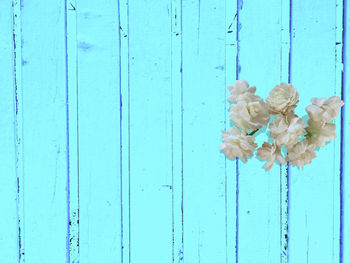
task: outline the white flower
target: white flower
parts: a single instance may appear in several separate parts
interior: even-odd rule
[[[280,116],[274,119],[274,122],[269,125],[270,132],[270,136],[275,139],[276,145],[286,145],[287,148],[297,143],[300,136],[305,134],[304,129],[306,125],[303,119],[298,118],[295,114],[290,114],[286,116]]]
[[[299,167],[300,165],[304,170],[304,165],[309,164],[313,161],[311,160],[316,157],[316,153],[314,151],[315,145],[311,144],[310,145],[306,139],[305,139],[299,142],[290,149],[288,150],[288,154],[286,160],[289,161],[289,165],[295,165]]]
[[[258,148],[257,151],[257,155],[263,160],[269,160],[265,163],[264,168],[269,172],[273,165],[275,160],[276,160],[283,165],[284,165],[286,161],[284,157],[282,156],[281,152],[281,148],[274,143],[272,145],[266,142],[264,142],[262,146],[263,147]]]
[[[254,143],[255,139],[253,136],[249,136],[247,135],[242,131],[240,131],[237,127],[233,127],[228,131],[222,131],[222,138],[223,142],[220,146],[219,149],[224,151],[226,156],[232,159],[236,159],[234,158],[239,157],[245,162],[247,162],[247,155],[249,156],[253,156],[252,150],[253,152],[257,146],[257,145],[258,144]]]
[[[229,86],[226,88],[230,91],[231,95],[228,97],[228,101],[238,101],[243,99],[247,93],[252,94],[254,94],[256,90],[256,88],[255,86],[249,87],[249,84],[244,80],[236,80],[236,81],[233,86]]]
[[[316,145],[317,146],[324,147],[326,142],[330,141],[336,138],[336,134],[335,132],[336,128],[335,124],[319,122],[314,121],[313,119],[309,119],[308,122],[309,126],[306,129],[308,133],[307,134],[307,140],[311,143]]]
[[[245,130],[251,129],[255,130],[260,128],[268,124],[270,117],[267,106],[260,97],[253,95],[250,96],[246,96],[247,100],[241,100],[236,103],[238,104],[231,104],[230,111],[230,116],[231,120],[235,122],[239,127]]]
[[[315,121],[320,122],[324,122],[328,123],[335,119],[338,116],[339,112],[339,108],[343,106],[344,102],[337,96],[333,96],[328,99],[324,98],[311,98],[311,100],[312,104],[307,107],[306,110],[308,113],[309,117]]]
[[[291,84],[287,84],[283,82],[281,84],[276,86],[268,93],[271,95],[266,98],[266,101],[272,114],[286,114],[294,109],[299,101],[299,99],[298,101],[299,95],[297,91]]]

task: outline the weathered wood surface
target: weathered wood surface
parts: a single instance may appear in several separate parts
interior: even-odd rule
[[[53,1],[49,4],[38,1],[0,1],[0,151],[0,262],[24,262],[205,262],[291,262],[350,262],[350,184],[348,164],[349,107],[347,101],[349,90],[349,36],[350,10],[348,1],[275,0],[259,1],[149,0]],[[340,96],[346,102],[337,121],[337,138],[317,152],[318,157],[304,171],[275,165],[269,173],[264,172],[262,160],[251,158],[248,163],[226,159],[218,148],[221,142],[221,131],[230,127],[226,86],[230,85],[237,79],[247,79],[250,84],[257,86],[257,94],[265,98],[271,89],[281,81],[293,83],[301,96],[297,114],[304,116],[311,97]],[[260,145],[267,137],[260,131],[255,137]]]

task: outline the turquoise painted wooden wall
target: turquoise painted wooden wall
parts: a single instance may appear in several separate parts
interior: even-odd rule
[[[350,172],[348,167],[350,126],[348,98],[350,90],[350,47],[350,3],[344,0],[268,0],[118,0],[61,0],[0,0],[0,263],[82,262],[164,263],[168,262],[205,263],[273,263],[277,262],[310,263],[350,262]],[[275,165],[269,174],[263,170],[263,161],[253,158],[246,163],[229,160],[218,149],[221,142],[221,131],[230,127],[226,87],[237,79],[246,79],[257,88],[257,94],[266,98],[269,90],[281,81],[293,83],[301,95],[297,114],[303,116],[311,97],[339,96],[346,102],[337,121],[337,138],[317,153],[318,157],[304,171]],[[261,144],[265,136],[260,133],[257,139]]]

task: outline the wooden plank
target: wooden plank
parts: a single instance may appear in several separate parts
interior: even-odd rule
[[[246,164],[238,160],[239,183],[239,207],[238,211],[239,221],[238,248],[238,262],[258,262],[262,259],[266,262],[280,262],[281,229],[280,192],[280,183],[281,171],[280,166],[276,162],[269,173],[262,167],[265,163],[258,158],[250,158]],[[265,99],[269,95],[269,91],[281,81],[288,82],[288,69],[285,56],[287,46],[285,38],[284,31],[288,29],[285,19],[285,6],[277,1],[270,1],[268,5],[262,2],[238,1],[238,39],[239,49],[237,66],[238,72],[237,78],[247,80],[251,86],[257,86],[256,94]],[[268,129],[265,127],[254,135],[259,148],[264,141],[268,141]]]
[[[22,41],[22,31],[21,1],[12,1],[13,37],[13,59],[14,81],[14,93],[15,115],[14,123],[15,145],[15,161],[17,185],[17,194],[16,199],[17,203],[18,245],[18,257],[19,262],[24,262],[25,257],[24,226],[24,158],[23,145],[24,141],[23,132],[23,122],[24,124],[23,115],[24,111],[23,106],[23,86],[22,69],[23,61],[22,48],[23,50]]]
[[[23,188],[25,199],[23,204],[24,208],[24,226],[25,262],[43,262],[53,260],[61,262],[66,262],[67,207],[66,202],[67,172],[66,109],[66,88],[65,7],[64,2],[52,2],[48,6],[39,1],[29,1],[22,4],[17,10],[21,9],[22,40],[22,76],[23,98],[23,169],[24,177]],[[35,15],[39,9],[41,15]]]
[[[333,246],[333,260],[337,262],[342,262],[341,258],[343,249],[340,242],[343,237],[341,232],[342,226],[341,216],[342,199],[341,194],[342,188],[341,183],[341,179],[342,174],[340,173],[343,162],[342,157],[342,151],[344,138],[342,138],[343,127],[341,117],[341,113],[334,122],[337,128],[336,133],[337,141],[333,142],[333,148],[335,155],[333,156],[335,165],[334,167],[333,182],[333,200],[334,204],[333,217],[333,239],[334,237]],[[334,94],[342,98],[343,96],[343,32],[344,28],[343,17],[343,0],[335,0],[335,41],[334,46],[335,52],[334,56],[335,68],[335,76]]]
[[[129,11],[128,0],[118,0],[119,24],[119,35],[118,33],[120,52],[120,88],[121,132],[121,193],[121,202],[122,210],[121,208],[122,240],[122,255],[121,262],[130,262],[130,106],[129,108],[130,103],[129,66],[130,62],[129,51]]]
[[[232,204],[227,203],[225,192],[225,184],[233,181],[226,181],[225,170],[225,155],[218,150],[221,143],[221,132],[226,126],[226,116],[227,102],[225,66],[226,57],[225,52],[226,23],[225,18],[225,1],[182,1],[183,41],[183,148],[184,198],[183,202],[184,216],[184,262],[228,262],[227,254],[226,239],[227,230],[226,225],[226,215],[227,209],[232,208]],[[234,176],[231,168],[227,168],[227,176]],[[231,162],[227,162],[227,167],[234,164]],[[231,187],[226,190],[234,191]],[[232,223],[232,213],[231,220],[227,223]],[[230,239],[235,237],[229,235]],[[230,201],[234,198],[230,196]]]
[[[18,27],[19,17],[13,17],[18,14],[18,8],[12,10],[10,1],[2,1],[0,4],[0,10],[2,10],[2,14],[0,18],[0,55],[1,59],[0,64],[0,78],[2,82],[0,89],[0,96],[1,100],[0,107],[1,116],[0,121],[0,175],[0,210],[3,211],[0,221],[0,257],[4,263],[19,262],[19,250],[18,246],[19,242],[19,227],[17,213],[17,187],[17,174],[19,178],[22,173],[17,173],[16,164],[16,151],[17,141],[15,141],[17,124],[15,110],[15,92],[18,75],[17,70],[21,69],[21,62],[20,57],[14,56],[14,52],[17,52],[20,48],[20,32]],[[21,210],[20,216],[24,215]],[[23,200],[21,198],[19,205]],[[13,44],[17,44],[15,48]],[[19,50],[18,54],[21,54]]]
[[[120,110],[120,60],[119,37],[118,5],[111,1],[101,1],[97,6],[95,1],[78,1],[75,3],[70,1],[70,11],[72,15],[71,26],[72,31],[67,32],[72,34],[72,51],[67,56],[71,55],[75,65],[72,60],[72,73],[76,78],[70,87],[72,91],[72,105],[76,123],[73,122],[75,131],[73,140],[77,140],[79,203],[80,218],[79,225],[79,262],[105,262],[120,261],[122,251],[121,246],[122,242],[121,235],[121,173]],[[74,261],[71,257],[71,262],[77,262],[78,256]],[[71,247],[71,252],[76,248]],[[73,25],[77,26],[75,31]]]
[[[343,44],[342,47],[343,48],[342,59],[343,67],[341,97],[345,104],[342,109],[341,116],[341,125],[342,129],[340,134],[341,144],[341,165],[340,169],[341,183],[340,182],[341,190],[340,195],[341,201],[341,206],[340,245],[339,262],[350,262],[350,226],[348,222],[350,222],[350,179],[348,175],[350,171],[349,162],[349,152],[349,141],[350,123],[349,119],[350,113],[349,96],[350,88],[349,90],[350,70],[350,45],[349,47],[350,39],[349,27],[350,23],[350,1],[343,1],[344,7],[338,2],[339,6],[344,8],[342,20],[343,24],[342,39]],[[340,60],[340,56],[338,54],[338,61]],[[340,11],[336,14],[340,15]],[[338,125],[338,131],[340,132]]]
[[[311,165],[307,165],[303,171],[294,167],[290,169],[290,234],[289,245],[290,251],[289,262],[339,262],[339,203],[340,135],[340,117],[336,120],[338,137],[317,152],[317,158],[313,160]],[[340,96],[341,89],[338,75],[340,71],[336,62],[338,54],[336,46],[337,39],[336,34],[336,1],[324,1],[314,2],[294,0],[292,4],[292,31],[291,80],[300,94],[298,107],[296,111],[299,116],[306,116],[305,107],[309,105],[311,97],[330,97],[334,95]]]
[[[24,170],[23,166],[24,162],[23,143],[24,143],[23,132],[23,98],[22,67],[23,61],[22,48],[21,5],[20,1],[12,1],[13,10],[12,8],[13,22],[13,59],[14,81],[14,93],[15,115],[14,126],[15,142],[15,161],[17,185],[17,194],[16,198],[17,204],[17,212],[18,250],[18,261],[23,263],[25,258],[24,225]]]
[[[171,123],[172,129],[171,133],[172,141],[172,185],[171,189],[172,193],[172,237],[173,241],[172,256],[172,262],[184,262],[184,244],[183,199],[183,115],[183,78],[182,71],[183,65],[182,54],[183,50],[182,25],[182,5],[180,0],[172,0],[170,13],[171,15],[171,100]]]
[[[171,105],[171,29],[170,2],[154,1],[129,1],[129,50],[130,98],[129,102],[130,114],[130,257],[130,262],[171,262],[173,246],[172,241],[172,132]]]
[[[238,206],[236,206],[238,200],[237,198],[238,190],[236,185],[237,181],[236,166],[237,162],[233,162],[227,158],[225,158],[225,221],[226,235],[225,239],[226,245],[226,263],[233,262],[237,262],[238,258],[238,246],[237,242],[238,238],[238,233],[237,229],[238,223]],[[238,47],[237,37],[237,2],[229,0],[225,0],[225,5],[225,61],[225,78],[224,97],[225,110],[224,115],[225,124],[222,130],[229,130],[231,125],[229,110],[230,105],[227,101],[227,99],[230,94],[226,87],[233,84],[236,79],[237,68],[236,62]]]
[[[67,188],[68,223],[67,227],[68,231],[67,236],[67,258],[67,262],[79,262],[79,229],[80,224],[79,195],[79,126],[78,122],[79,118],[78,113],[78,68],[77,45],[77,27],[76,6],[76,2],[73,0],[71,1],[65,1],[65,8],[66,44],[66,86],[67,136],[68,169]]]
[[[280,263],[287,263],[289,255],[288,243],[288,239],[289,209],[289,168],[287,162],[284,166],[280,164]],[[285,82],[290,83],[290,65],[291,43],[291,22],[290,18],[291,12],[291,0],[287,1],[281,1],[281,48],[280,71],[280,82]]]

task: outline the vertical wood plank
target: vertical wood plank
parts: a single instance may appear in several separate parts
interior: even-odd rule
[[[344,177],[343,170],[343,164],[344,160],[342,154],[344,143],[344,125],[342,113],[345,110],[341,109],[340,115],[335,122],[337,127],[336,133],[338,142],[335,143],[334,150],[335,151],[334,162],[337,164],[334,171],[333,199],[335,208],[333,214],[333,227],[334,239],[335,237],[333,252],[334,254],[333,259],[338,262],[343,262],[343,254],[344,250],[342,246],[343,236],[343,216],[342,212],[343,206],[342,202],[343,198],[342,194],[343,188],[342,182]],[[344,32],[345,28],[344,23],[344,7],[345,3],[341,0],[336,0],[335,7],[335,79],[335,87],[334,89],[336,94],[343,99],[344,95],[343,77],[344,63],[343,51],[344,45]]]
[[[227,262],[226,232],[226,212],[231,213],[235,211],[226,211],[233,206],[226,206],[225,184],[233,181],[226,181],[225,172],[225,155],[218,150],[221,142],[221,131],[225,129],[226,91],[225,58],[225,39],[226,35],[225,6],[225,1],[182,1],[183,41],[183,147],[184,199],[183,203],[184,215],[184,262]],[[227,176],[235,176],[230,173],[230,167],[227,171]],[[226,190],[235,191],[231,187]],[[233,164],[228,162],[227,166]],[[232,70],[232,63],[229,69]],[[235,237],[230,235],[230,239]]]
[[[287,263],[289,255],[288,244],[288,239],[289,209],[289,168],[287,164],[283,165],[280,165],[280,263]],[[290,69],[291,41],[291,0],[287,1],[281,0],[281,32],[280,37],[281,41],[280,68],[280,82],[285,82],[290,83],[290,76],[291,78]]]
[[[98,4],[94,1],[81,1],[71,2],[71,13],[77,13],[76,31],[72,31],[75,53],[71,52],[72,56],[76,55],[76,65],[73,69],[76,75],[76,83],[72,83],[72,90],[76,95],[72,97],[78,100],[72,104],[76,107],[77,123],[73,125],[77,132],[77,143],[80,221],[79,234],[80,262],[121,262],[122,245],[121,232],[121,168],[120,99],[120,59],[118,5],[115,1],[103,0]]]
[[[130,86],[129,82],[130,78],[129,69],[130,58],[129,53],[129,11],[128,0],[118,0],[119,24],[119,29],[118,38],[119,36],[120,58],[119,75],[120,81],[120,108],[121,112],[120,116],[121,120],[121,176],[121,204],[122,208],[121,211],[122,237],[122,255],[121,262],[130,262],[130,183],[130,105]]]
[[[289,213],[289,167],[286,165],[280,165],[280,262],[283,263],[287,263],[288,261],[289,254],[288,247],[288,235]]]
[[[1,114],[0,119],[0,192],[0,210],[2,214],[0,218],[0,257],[4,263],[19,262],[19,227],[17,214],[18,210],[16,201],[18,196],[17,180],[17,176],[22,180],[21,173],[16,173],[16,149],[18,141],[15,140],[17,127],[15,101],[16,84],[18,80],[18,75],[17,70],[21,70],[21,57],[17,57],[20,53],[20,41],[21,37],[19,24],[20,18],[13,15],[18,14],[18,7],[12,9],[11,1],[1,1],[0,6],[1,13],[0,20],[0,78],[2,81],[0,88],[0,99],[1,97],[0,110]],[[21,210],[20,216],[24,215]],[[19,203],[22,204],[22,197]]]
[[[345,103],[342,109],[341,116],[341,125],[342,129],[340,134],[341,144],[341,163],[340,172],[341,180],[340,184],[341,188],[341,208],[340,243],[340,262],[350,262],[350,185],[350,180],[349,176],[350,171],[349,162],[349,151],[349,139],[350,123],[349,118],[350,114],[349,95],[350,90],[349,86],[350,72],[350,45],[349,47],[350,39],[349,27],[350,23],[350,1],[342,1],[343,5],[343,29],[342,33],[343,47],[342,60],[343,64],[342,85],[341,93],[342,99]]]
[[[239,218],[238,247],[238,262],[258,262],[262,259],[266,262],[280,262],[281,246],[281,221],[280,207],[281,203],[280,188],[280,181],[281,173],[280,166],[276,162],[269,173],[263,168],[264,162],[255,157],[250,159],[245,163],[238,161],[239,179],[239,205],[238,214]],[[279,0],[266,3],[254,1],[237,1],[238,5],[238,54],[237,77],[248,81],[250,85],[257,87],[256,94],[264,98],[268,97],[268,92],[281,81],[288,82],[288,69],[285,62],[286,48],[284,31],[289,30],[284,17],[285,8]],[[254,135],[259,148],[268,138],[268,131],[265,127]]]
[[[227,89],[227,86],[231,85],[235,82],[237,69],[236,65],[236,61],[238,50],[237,46],[238,42],[236,37],[237,35],[237,1],[226,0],[225,3],[225,59],[225,86],[223,87],[224,101],[225,106],[224,109],[224,119],[225,121],[223,130],[229,130],[231,126],[229,111],[229,104],[227,100],[230,93]],[[237,262],[238,252],[237,254],[238,246],[237,241],[238,235],[237,229],[238,221],[237,212],[238,206],[236,206],[237,201],[236,198],[237,189],[236,180],[236,164],[227,158],[225,158],[225,221],[226,235],[225,239],[226,245],[226,263],[233,262]]]
[[[340,117],[336,120],[338,137],[316,152],[317,158],[313,160],[311,165],[305,166],[304,172],[294,167],[290,169],[290,236],[289,243],[290,251],[289,262],[339,262],[339,216],[340,212],[339,205],[340,133]],[[323,1],[315,2],[292,0],[292,34],[291,81],[300,94],[298,106],[296,110],[298,115],[307,118],[305,107],[309,105],[312,97],[329,97],[335,95],[340,96],[341,86],[339,79],[339,63],[336,62],[342,56],[337,49],[337,31],[342,29],[337,24],[337,1]]]
[[[182,14],[182,0],[172,0],[170,9],[171,17],[171,99],[171,123],[172,129],[171,133],[172,141],[172,185],[171,189],[172,193],[172,237],[173,241],[172,254],[172,262],[184,262],[184,244],[183,199],[183,74],[182,76],[183,68],[183,49]]]
[[[80,213],[79,208],[79,126],[78,122],[79,118],[78,113],[78,68],[77,45],[77,28],[76,5],[75,0],[65,0],[65,13],[66,19],[65,23],[66,29],[66,87],[67,135],[67,163],[68,167],[67,180],[67,203],[68,207],[67,244],[67,262],[79,262],[79,222]]]
[[[22,3],[21,9],[22,31],[23,40],[22,45],[22,76],[23,98],[23,136],[22,141],[23,145],[24,201],[24,221],[25,230],[24,237],[26,262],[66,261],[67,208],[66,201],[67,174],[66,129],[66,68],[65,31],[65,7],[64,2],[56,1],[46,5],[39,1],[27,1]],[[40,11],[40,15],[35,15]]]
[[[130,258],[130,262],[172,262],[172,256],[172,143],[171,94],[171,9],[169,1],[129,1],[129,30],[130,88],[129,100],[130,116]]]
[[[22,30],[21,1],[12,1],[13,37],[13,59],[14,81],[14,90],[15,116],[14,123],[15,145],[15,161],[17,185],[17,194],[16,198],[17,212],[17,220],[18,258],[18,262],[24,262],[25,257],[24,226],[24,158],[23,145],[24,141],[23,132],[23,94],[22,71],[23,62],[22,61]]]

